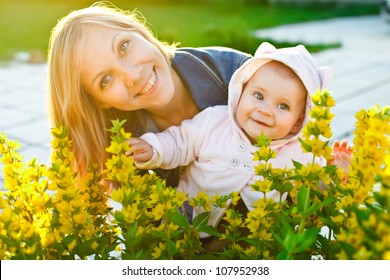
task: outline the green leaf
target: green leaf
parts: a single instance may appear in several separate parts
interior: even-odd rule
[[[337,166],[335,165],[327,165],[326,167],[325,165],[325,170],[326,174],[330,174],[331,173],[337,169]]]
[[[329,198],[325,198],[320,204],[312,204],[309,209],[307,209],[306,213],[305,211],[305,215],[310,215],[318,211],[319,209],[332,202],[334,202],[338,200],[338,198],[334,197],[327,197]]]
[[[307,216],[312,214],[316,212],[321,208],[326,205],[332,202],[337,201],[337,198],[335,197],[327,197],[329,198],[325,198],[320,204],[312,204],[309,209],[305,213]]]
[[[293,188],[293,186],[291,182],[288,181],[283,184],[283,189],[282,187],[283,192],[290,192]]]
[[[308,144],[306,142],[305,143],[303,139],[299,138],[298,138],[303,148],[308,152],[312,152],[312,147]]]
[[[295,253],[303,252],[304,251],[310,247],[316,240],[317,234],[319,233],[320,229],[318,228],[310,228],[299,235],[298,242],[298,246],[295,250]]]
[[[328,197],[324,199],[320,204],[321,208],[322,207],[332,202],[335,202],[339,199],[336,197]]]
[[[282,246],[283,246],[283,240],[281,236],[275,233],[273,233],[273,236],[278,243]]]
[[[168,240],[167,243],[167,251],[169,259],[172,259],[175,254],[176,254],[178,250],[176,249],[176,245],[174,241],[170,240]]]
[[[66,237],[60,242],[65,246],[66,246],[70,244],[75,238],[73,235],[70,235]]]
[[[190,224],[187,218],[178,210],[176,210],[168,215],[168,216],[173,223],[183,228],[187,228],[191,225]]]
[[[115,220],[118,222],[124,222],[124,214],[120,211],[116,210],[114,214]]]
[[[268,147],[270,145],[271,141],[271,139],[266,136],[264,136],[266,135],[262,132],[260,136],[256,137],[256,143],[257,141],[256,146],[259,147]]]
[[[198,230],[200,231],[198,232],[203,232],[208,234],[212,236],[218,237],[222,236],[221,235],[218,230],[214,227],[209,225],[205,226],[200,226]]]
[[[292,160],[294,167],[299,170],[301,169],[303,165],[301,163],[294,160]]]
[[[207,225],[208,221],[210,217],[210,212],[205,212],[196,216],[193,221],[193,226],[197,228]]]
[[[305,216],[305,213],[309,206],[311,200],[307,199],[308,191],[306,185],[304,184],[299,188],[298,195],[298,209],[301,214]]]
[[[286,250],[282,250],[278,255],[278,260],[290,260],[291,258],[287,251]]]
[[[352,255],[356,253],[356,250],[353,245],[349,244],[345,242],[340,242],[340,246],[344,252],[348,255],[349,259],[353,259]]]

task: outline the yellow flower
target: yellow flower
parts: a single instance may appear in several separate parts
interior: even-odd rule
[[[109,152],[107,153],[118,155],[125,151],[123,151],[123,147],[121,143],[113,142],[112,141],[110,145],[107,149],[106,147],[106,152]]]
[[[73,200],[71,200],[70,204],[72,208],[73,209],[77,209],[85,205],[85,201],[81,199],[78,197],[74,198]]]
[[[58,204],[57,205],[57,210],[61,213],[67,213],[71,211],[71,208],[68,202],[64,200],[63,200]]]
[[[359,260],[367,260],[371,258],[372,254],[373,253],[369,251],[371,250],[366,250],[368,249],[364,246],[361,246],[353,256],[354,259]]]
[[[159,242],[158,246],[153,249],[153,253],[151,254],[153,258],[154,259],[158,259],[166,249],[166,244],[161,242]]]
[[[227,221],[229,225],[230,226],[234,227],[238,227],[242,224],[242,220],[241,216],[237,212],[232,209],[228,209],[226,212],[225,216],[223,219]]]
[[[165,209],[163,204],[162,203],[158,203],[152,210],[152,214],[153,216],[156,221],[160,220],[164,215],[165,211],[164,211]]]
[[[252,186],[252,187],[255,191],[264,192],[262,193],[267,193],[271,191],[271,186],[272,188],[273,181],[268,180],[268,178],[265,178],[261,180],[256,180]]]
[[[268,168],[272,168],[272,166],[269,166],[269,164],[261,162],[259,164],[255,166],[255,172],[257,175],[261,175],[265,172],[266,172]]]
[[[320,171],[319,175],[319,179],[324,183],[322,184],[329,185],[332,181],[332,180],[329,175],[329,173],[328,175],[323,167]]]
[[[242,246],[237,243],[233,243],[232,245],[232,249],[233,249],[239,252],[243,252],[244,250]]]
[[[73,251],[77,244],[77,241],[75,239],[68,245],[68,249],[71,253]]]
[[[10,208],[12,207],[6,207],[2,212],[0,218],[3,223],[7,223],[14,217],[14,213],[12,209]]]
[[[321,119],[316,121],[316,125],[320,131],[321,134],[326,138],[330,138],[332,135],[331,128],[330,130],[330,125],[329,121],[324,119]]]
[[[231,200],[232,205],[236,205],[240,199],[241,198],[239,194],[239,192],[233,192],[232,194],[231,192],[231,196],[232,202]]]
[[[91,249],[95,250],[98,246],[99,245],[98,242],[94,241],[90,246]]]
[[[333,97],[331,96],[330,95],[328,99],[327,97],[326,104],[327,107],[332,107],[336,105],[336,103]]]
[[[173,201],[177,206],[181,206],[186,200],[187,202],[188,197],[186,193],[185,192],[181,192],[177,191],[176,193],[175,191],[175,198],[174,196]]]
[[[359,190],[355,191],[354,195],[353,196],[354,199],[357,204],[359,204],[363,203],[366,199],[368,194],[367,193],[364,189],[365,188],[360,188]]]
[[[383,260],[390,260],[390,250],[387,250],[389,251],[385,251],[383,254],[383,258],[382,256]]]
[[[190,203],[190,205],[194,207],[198,206],[203,207],[208,207],[209,199],[209,195],[202,191],[198,193],[196,197],[191,198]]]
[[[71,220],[70,221],[70,217],[60,217],[60,221],[62,225],[61,224],[61,229],[67,234],[71,234],[73,230],[73,224]]]
[[[321,157],[324,153],[324,142],[317,137],[313,137],[308,144],[311,146],[311,152],[314,156]]]
[[[127,139],[131,137],[131,133],[126,133],[123,127],[120,129],[120,135],[125,139]]]
[[[127,170],[120,169],[115,175],[116,182],[117,181],[123,183],[127,182],[128,180],[129,174]]]
[[[246,248],[243,252],[244,254],[253,258],[254,260],[258,255],[259,253],[256,247],[254,246],[250,246]]]
[[[111,193],[111,197],[114,201],[118,202],[122,202],[124,198],[124,194],[122,188],[117,188],[119,189],[115,190]]]
[[[164,229],[164,233],[165,232],[167,237],[169,238],[175,234],[179,228],[179,226],[172,223],[167,223]]]
[[[315,119],[325,119],[327,118],[327,114],[328,112],[327,108],[322,107],[318,106],[314,106],[311,110],[310,112],[310,116]]]
[[[50,246],[54,241],[54,234],[53,234],[49,232],[43,235],[41,235],[42,243],[43,246],[46,247]]]
[[[88,214],[83,211],[79,211],[81,212],[73,215],[73,220],[76,224],[81,225],[85,224],[87,220],[88,216]]]
[[[130,224],[134,223],[138,217],[139,211],[136,203],[133,203],[133,204],[126,206],[128,207],[123,207],[121,211],[123,213],[125,221],[129,223]]]
[[[263,146],[262,146],[255,152],[254,157],[254,161],[257,161],[268,160],[269,157],[273,157],[275,156],[273,152],[269,147]]]

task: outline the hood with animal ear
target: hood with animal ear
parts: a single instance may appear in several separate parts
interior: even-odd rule
[[[300,45],[293,47],[276,49],[274,46],[267,42],[263,42],[258,48],[253,58],[246,61],[233,75],[229,84],[229,100],[228,104],[229,108],[229,114],[232,119],[238,125],[235,118],[237,108],[243,89],[244,84],[251,78],[258,69],[268,62],[275,60],[284,64],[293,70],[301,80],[308,92],[306,103],[305,117],[302,123],[302,128],[308,121],[309,114],[308,113],[312,106],[310,95],[315,93],[317,89],[322,90],[328,86],[333,76],[333,70],[329,67],[317,67],[317,66],[313,58],[304,46]],[[289,141],[298,137],[299,133],[294,135],[288,135],[282,141],[277,140],[275,141],[286,143],[286,139],[290,139]]]

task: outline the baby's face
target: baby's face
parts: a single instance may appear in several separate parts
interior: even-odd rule
[[[301,128],[302,121],[305,113],[307,91],[300,79],[289,77],[280,73],[277,69],[280,68],[280,64],[269,62],[264,65],[259,69],[255,73],[245,85],[237,108],[236,119],[238,123],[249,138],[255,144],[255,138],[262,133],[273,140],[281,139],[291,133],[298,133]]]

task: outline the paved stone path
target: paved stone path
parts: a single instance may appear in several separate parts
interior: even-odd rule
[[[5,132],[9,139],[16,140],[23,145],[20,151],[26,160],[36,157],[42,162],[47,163],[50,157],[50,134],[49,123],[45,107],[46,74],[47,64],[37,64],[37,65],[13,63],[13,64],[0,68],[0,131]]]

